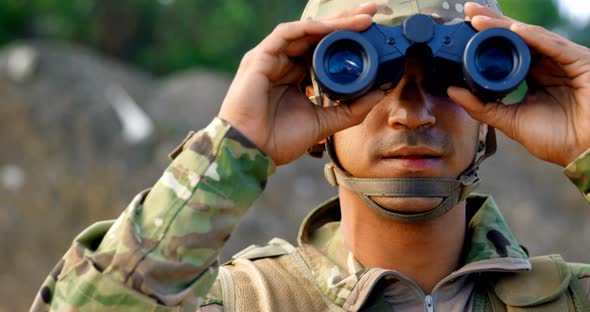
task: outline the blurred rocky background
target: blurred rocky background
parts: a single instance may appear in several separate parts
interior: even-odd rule
[[[296,19],[304,5],[305,0],[224,0],[220,1],[130,0],[123,1],[107,0],[11,0],[0,2],[0,249],[0,311],[22,311],[28,307],[38,287],[78,232],[94,222],[117,217],[134,195],[154,183],[168,164],[167,154],[182,140],[188,131],[205,127],[216,113],[242,54],[253,46],[279,22]],[[590,261],[590,214],[586,203],[555,166],[536,160],[519,146],[501,136],[499,154],[484,165],[482,192],[492,193],[519,239],[533,254],[560,253],[573,261]],[[294,241],[299,223],[310,209],[336,193],[322,179],[323,161],[304,158],[294,164],[280,168],[270,181],[267,190],[250,211],[224,252],[223,259],[251,243],[263,244],[275,235]],[[590,44],[588,20],[577,15],[583,8],[546,0],[504,0],[504,10],[508,15],[553,29],[586,45]]]

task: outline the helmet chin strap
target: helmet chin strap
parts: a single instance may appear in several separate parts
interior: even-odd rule
[[[466,198],[474,190],[479,186],[480,179],[477,173],[480,163],[495,153],[497,145],[494,128],[489,127],[486,137],[485,150],[476,152],[469,167],[455,179],[449,178],[358,178],[351,175],[340,164],[335,153],[331,136],[326,141],[326,147],[331,163],[326,164],[324,172],[326,180],[333,186],[341,186],[358,194],[364,202],[382,216],[401,222],[408,223],[426,222],[437,218],[445,214]],[[432,209],[422,212],[414,213],[389,210],[376,203],[371,197],[410,197],[443,198],[442,202]]]

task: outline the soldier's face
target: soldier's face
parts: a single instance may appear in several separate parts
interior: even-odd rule
[[[430,94],[423,88],[424,71],[418,58],[410,58],[406,63],[405,74],[401,82],[376,105],[361,124],[335,134],[334,143],[337,156],[343,167],[354,176],[366,178],[373,177],[377,178],[440,177],[457,178],[473,160],[480,136],[480,123],[470,117],[462,108],[447,97],[437,97]],[[441,199],[415,198],[374,198],[378,203],[387,208],[402,210],[410,204],[416,211],[429,209],[440,203]]]

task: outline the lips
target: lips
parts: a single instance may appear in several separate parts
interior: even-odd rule
[[[385,153],[381,158],[390,159],[410,159],[408,160],[417,159],[436,159],[442,157],[442,152],[432,148],[425,146],[403,146],[392,151]]]

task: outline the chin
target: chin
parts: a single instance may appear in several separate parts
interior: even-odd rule
[[[388,210],[396,212],[415,213],[425,212],[434,208],[442,202],[443,198],[435,198],[413,197],[371,197],[375,202],[384,208]]]

